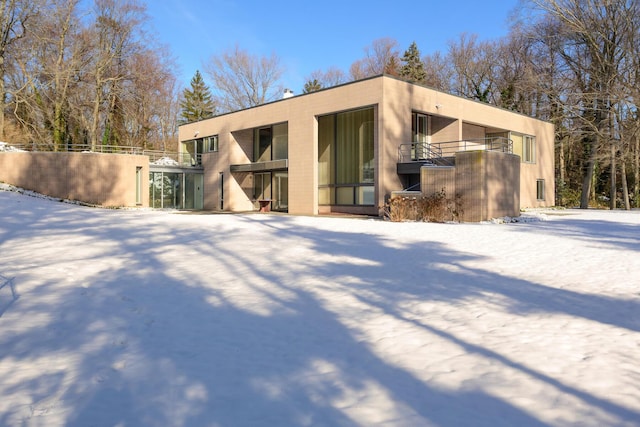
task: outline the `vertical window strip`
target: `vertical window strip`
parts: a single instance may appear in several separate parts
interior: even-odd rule
[[[528,136],[524,136],[524,145],[523,149],[524,153],[523,160],[528,163],[536,163],[536,150],[535,137],[527,135]]]
[[[536,182],[536,197],[538,201],[544,201],[545,199],[545,180],[543,179],[538,179]]]

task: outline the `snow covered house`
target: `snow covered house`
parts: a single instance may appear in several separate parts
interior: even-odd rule
[[[394,192],[411,189],[426,195],[443,189],[461,195],[467,222],[507,215],[517,216],[520,208],[550,206],[554,204],[554,130],[552,124],[499,108],[451,95],[385,75],[353,82],[305,94],[183,125],[179,129],[180,146],[203,166],[203,209],[233,211],[269,210],[312,215],[336,212],[375,215]]]

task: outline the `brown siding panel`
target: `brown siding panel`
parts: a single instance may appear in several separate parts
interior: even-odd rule
[[[484,221],[493,218],[508,216],[519,216],[520,202],[519,198],[520,176],[520,160],[518,156],[505,153],[490,151],[469,151],[457,153],[456,158],[456,186],[457,192],[461,197],[463,205],[463,220],[470,222]]]
[[[456,178],[455,167],[435,167],[423,166],[421,169],[421,184],[422,194],[427,197],[444,190],[446,197],[453,199],[456,193]]]

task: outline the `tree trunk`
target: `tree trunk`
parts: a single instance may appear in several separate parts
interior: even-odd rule
[[[616,209],[617,205],[616,203],[617,199],[617,195],[616,168],[617,170],[616,161],[616,149],[615,144],[612,140],[610,149],[611,159],[610,184],[610,191],[609,208],[612,210]]]
[[[625,210],[630,210],[630,203],[629,199],[628,186],[626,174],[626,169],[625,160],[621,161],[621,170],[622,192],[622,196]]]
[[[7,95],[4,80],[5,73],[4,60],[4,54],[0,54],[0,140],[4,142],[5,130],[5,107]]]
[[[99,120],[99,111],[100,101],[97,96],[94,101],[92,121],[90,132],[91,151],[96,151],[97,147],[97,132]]]
[[[592,180],[594,173],[595,159],[595,155],[592,154],[588,161],[587,168],[584,175],[583,179],[581,196],[580,207],[582,209],[588,209],[591,191],[591,186]]]
[[[635,139],[634,162],[634,199],[636,208],[640,208],[640,133],[637,133]]]
[[[560,179],[561,183],[566,184],[566,172],[565,149],[565,139],[566,138],[562,137],[559,142],[559,171]]]
[[[559,154],[559,163],[558,161],[560,184],[563,191],[558,194],[557,201],[559,205],[564,206],[565,202],[564,197],[566,194],[567,183],[566,180],[566,175],[565,148],[565,136],[559,138],[559,144],[558,148]]]
[[[597,136],[596,141],[592,142],[589,147],[590,150],[586,169],[584,172],[583,179],[581,195],[580,208],[583,209],[588,209],[589,207],[590,196],[593,189],[592,184],[594,176],[595,165],[596,161],[596,157],[597,149],[596,151]]]
[[[63,21],[60,35],[58,41],[58,54],[56,60],[55,74],[54,78],[55,86],[54,114],[53,121],[53,142],[55,151],[65,151],[65,143],[67,119],[64,115],[64,106],[67,99],[67,92],[70,78],[69,73],[65,68],[65,48],[67,40],[67,35],[70,28],[72,15],[75,5],[72,1],[68,3],[68,9]],[[74,58],[69,59],[74,61]]]

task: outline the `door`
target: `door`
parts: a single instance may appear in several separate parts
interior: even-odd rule
[[[273,177],[273,210],[288,212],[288,172],[274,172]]]
[[[271,200],[272,196],[271,177],[270,171],[265,173],[254,173],[254,199],[259,201],[260,200]]]
[[[429,158],[428,135],[428,118],[425,114],[413,113],[412,118],[412,137],[414,145],[413,156],[414,160],[423,160]]]

